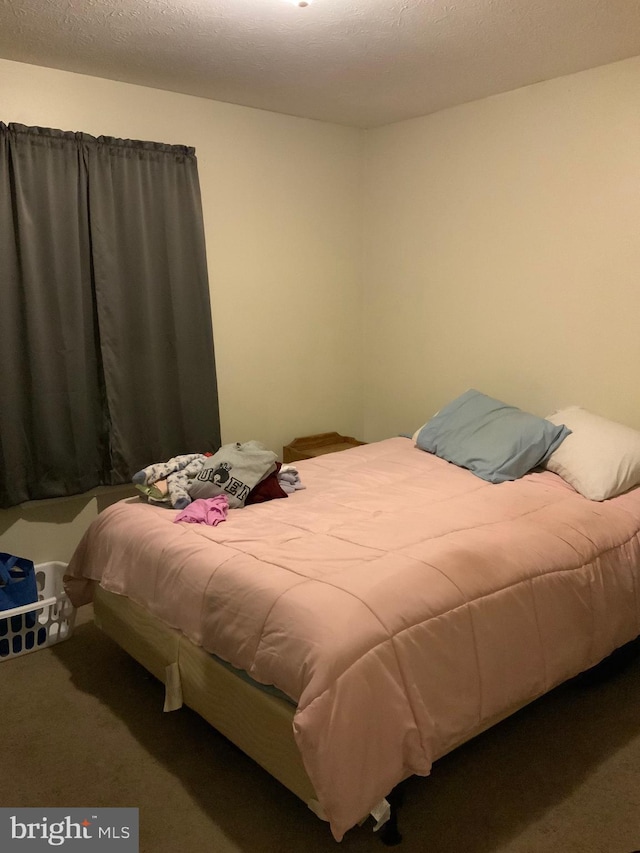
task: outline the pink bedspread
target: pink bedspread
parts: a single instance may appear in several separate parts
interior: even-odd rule
[[[640,489],[602,503],[589,502],[551,472],[533,473],[519,481],[494,485],[420,450],[408,439],[396,438],[298,463],[304,489],[288,498],[230,511],[227,521],[216,527],[173,523],[175,512],[130,498],[103,511],[88,531],[70,563],[70,573],[96,579],[108,590],[126,595],[200,645],[250,673],[255,680],[276,686],[298,702],[293,728],[306,768],[337,840],[407,775],[429,773],[433,761],[488,722],[507,714],[593,664],[640,633]]]

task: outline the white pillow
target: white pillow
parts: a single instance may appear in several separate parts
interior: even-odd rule
[[[564,424],[572,431],[546,461],[545,467],[560,476],[586,498],[596,501],[602,501],[620,494],[640,484],[640,432],[621,424],[591,413],[580,407],[574,405],[547,417],[553,424]]]
[[[420,432],[426,424],[424,424],[416,430],[412,436],[412,441],[414,445],[416,444],[418,436]]]

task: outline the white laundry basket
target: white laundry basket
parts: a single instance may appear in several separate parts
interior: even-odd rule
[[[76,612],[64,589],[63,578],[68,564],[61,562],[48,562],[35,566],[38,595],[38,602],[7,610],[0,611],[0,661],[7,660],[54,644],[69,638],[72,634],[75,621]]]

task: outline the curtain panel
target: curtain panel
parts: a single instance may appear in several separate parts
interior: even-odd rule
[[[197,163],[194,148],[0,123],[0,506],[7,507],[29,500],[78,494],[96,486],[129,483],[133,473],[150,464],[183,453],[215,451],[220,445],[219,411],[207,268]]]

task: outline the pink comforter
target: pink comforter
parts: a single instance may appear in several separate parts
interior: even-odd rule
[[[106,590],[127,595],[198,644],[250,673],[255,680],[276,686],[298,702],[293,728],[306,768],[337,840],[407,775],[429,773],[433,761],[493,719],[500,718],[595,663],[640,632],[640,489],[602,503],[589,502],[551,472],[533,473],[519,481],[494,485],[420,450],[405,438],[396,438],[298,463],[305,489],[287,498],[231,511],[226,522],[216,527],[173,523],[175,512],[130,498],[105,510],[90,527],[71,561],[69,573],[97,579]]]

